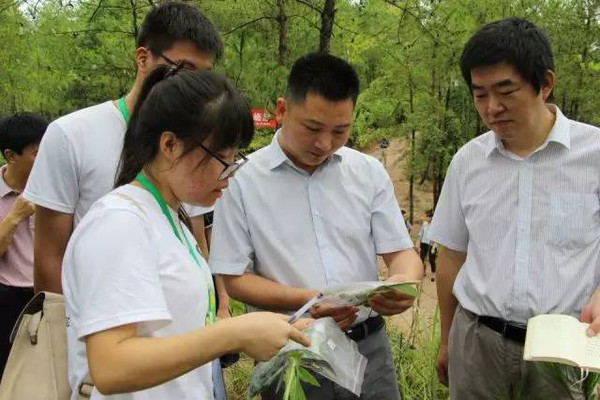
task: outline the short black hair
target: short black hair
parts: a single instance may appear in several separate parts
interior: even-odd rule
[[[341,101],[351,98],[355,105],[359,93],[360,83],[359,78],[357,73],[353,66],[346,61],[342,59],[326,53],[310,53],[298,59],[294,64],[289,75],[286,94],[286,99],[296,102],[303,102],[308,92],[317,94],[330,101]]]
[[[543,31],[531,22],[525,19],[517,18],[507,18],[487,24],[477,31],[466,44],[461,57],[460,64],[462,74],[470,90],[472,90],[471,73],[472,69],[482,66],[488,66],[503,63],[513,65],[524,79],[531,84],[538,93],[545,82],[545,72],[549,70],[554,71],[554,61],[549,39]]]
[[[18,154],[22,154],[23,150],[30,145],[39,144],[47,128],[48,124],[47,120],[36,114],[25,112],[21,112],[4,118],[0,120],[0,151],[3,155],[5,150],[10,149]]]
[[[162,52],[172,47],[175,42],[184,40],[193,42],[200,50],[209,54],[217,60],[221,55],[223,50],[223,45],[220,35],[214,26],[196,7],[180,2],[166,2],[151,9],[147,14],[139,30],[136,40],[136,47],[146,47],[157,52]]]

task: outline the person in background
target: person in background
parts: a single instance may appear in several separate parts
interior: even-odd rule
[[[6,163],[0,170],[0,334],[0,377],[2,376],[10,350],[9,338],[14,324],[23,308],[33,296],[33,224],[34,206],[21,195],[30,174],[40,143],[48,124],[46,120],[37,115],[29,113],[19,113],[0,120],[0,150]]]
[[[433,214],[433,210],[426,210],[426,219],[422,223],[421,228],[419,234],[419,252],[421,260],[424,264],[425,272],[426,274],[426,268],[425,259],[428,258],[432,274],[434,275],[436,270],[436,254],[434,249],[434,245],[429,238],[429,234],[430,224]],[[435,281],[434,276],[431,276],[431,282]]]
[[[405,223],[406,227],[410,236],[411,233],[412,227],[412,225],[407,217],[407,214],[405,210],[403,209],[401,209],[401,213]]]
[[[380,149],[380,160],[384,166],[385,167],[387,168],[387,148],[389,147],[390,143],[389,139],[387,137],[381,139],[378,144]]]
[[[116,171],[130,114],[138,99],[144,80],[157,65],[170,64],[180,64],[189,69],[210,69],[214,60],[220,57],[223,46],[218,32],[210,21],[194,6],[179,2],[165,2],[149,10],[141,24],[135,46],[136,79],[129,93],[117,100],[111,100],[64,116],[52,122],[40,146],[39,154],[24,192],[23,196],[36,205],[34,260],[35,267],[34,282],[35,289],[61,293],[60,274],[64,251],[73,230],[95,201],[113,189],[116,175]],[[192,219],[203,220],[202,209],[196,213],[193,207],[185,207]]]

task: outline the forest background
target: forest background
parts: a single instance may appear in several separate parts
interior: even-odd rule
[[[486,130],[475,112],[470,93],[461,76],[458,64],[462,49],[469,36],[484,23],[510,16],[526,17],[542,27],[550,36],[555,56],[557,79],[552,101],[570,118],[600,126],[600,0],[197,0],[188,2],[198,6],[214,23],[222,35],[226,50],[214,70],[229,77],[244,92],[253,108],[273,110],[277,97],[283,95],[290,67],[299,56],[312,51],[324,51],[343,57],[355,65],[361,77],[361,89],[351,138],[353,147],[377,155],[376,143],[383,138],[391,139],[388,168],[396,187],[396,194],[408,211],[410,222],[436,203],[449,162],[456,151],[466,142]],[[134,39],[145,14],[159,0],[0,0],[0,116],[20,111],[37,112],[51,120],[78,109],[119,97],[127,92],[134,79]],[[447,399],[448,391],[437,382],[434,363],[439,343],[439,330],[435,284],[426,279],[415,307],[388,327],[403,399]],[[226,371],[230,399],[244,399],[252,366],[251,360],[246,359]],[[270,142],[274,130],[259,130],[249,152]]]
[[[231,78],[247,96],[253,108],[273,109],[276,99],[284,93],[286,76],[295,59],[310,51],[325,51],[347,59],[357,67],[361,78],[361,90],[351,139],[354,147],[363,148],[383,138],[402,137],[408,142],[406,175],[409,182],[409,219],[413,219],[413,195],[416,185],[430,183],[433,189],[431,205],[436,203],[451,156],[468,140],[485,131],[473,108],[470,94],[460,74],[458,63],[464,42],[481,24],[509,16],[525,17],[544,28],[551,39],[555,55],[557,81],[553,100],[568,117],[600,126],[600,24],[600,0],[196,0],[189,2],[197,5],[215,24],[222,34],[226,46],[224,55],[215,69]],[[134,78],[134,39],[144,15],[157,0],[0,0],[0,115],[21,111],[37,112],[50,119],[126,93]],[[253,144],[254,149],[269,143],[273,131],[261,130]]]

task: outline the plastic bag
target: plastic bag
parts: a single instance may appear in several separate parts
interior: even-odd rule
[[[253,372],[248,391],[248,399],[252,399],[279,379],[278,387],[280,390],[291,359],[299,356],[300,362],[299,367],[308,369],[317,373],[354,393],[359,397],[361,390],[367,363],[367,359],[359,353],[357,343],[348,339],[331,317],[316,320],[308,331],[304,332],[311,338],[311,347],[307,348],[290,340],[287,345],[283,347],[277,355],[269,361],[257,364]],[[301,371],[298,378],[305,382],[311,380]]]

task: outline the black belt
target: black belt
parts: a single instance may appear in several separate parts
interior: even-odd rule
[[[525,343],[526,331],[526,327],[522,325],[499,318],[487,316],[476,316],[476,320],[480,323],[497,332],[507,339],[523,344]]]
[[[385,324],[383,317],[378,315],[379,316],[369,318],[363,322],[356,325],[345,331],[347,337],[354,341],[359,341],[364,339],[371,334],[376,332],[383,328]]]

